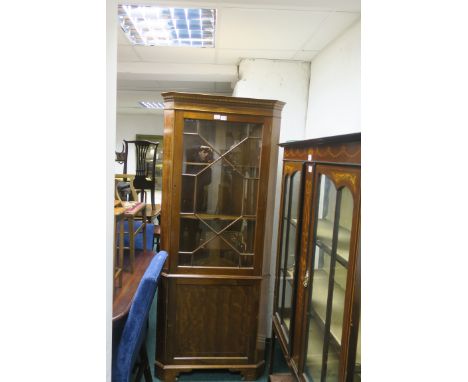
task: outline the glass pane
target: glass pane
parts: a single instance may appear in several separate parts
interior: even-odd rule
[[[260,138],[262,137],[262,125],[258,124],[251,124],[250,126],[249,137]]]
[[[347,269],[337,262],[335,266],[335,280],[333,287],[332,308],[330,322],[330,332],[328,348],[327,373],[327,381],[338,381],[339,365],[339,361],[341,349],[341,343],[343,324],[344,303],[345,297],[345,288]],[[343,283],[345,287],[341,287]]]
[[[330,257],[323,252],[317,245],[315,248],[315,257],[313,274],[312,293],[312,300],[309,304],[308,320],[309,318],[308,339],[307,352],[305,370],[307,376],[313,381],[321,381],[322,362],[325,332],[326,311],[328,294],[330,263]]]
[[[346,263],[349,259],[350,243],[351,232],[353,213],[353,197],[349,189],[345,187],[341,191],[340,218],[339,225],[338,240],[337,249],[337,253],[339,260],[343,259]]]
[[[184,133],[191,133],[196,134],[197,132],[197,125],[199,121],[191,119],[185,119],[184,124]]]
[[[240,256],[239,253],[232,248],[227,242],[217,235],[213,233],[207,235],[210,240],[206,241],[199,250],[195,251],[193,255],[193,266],[203,266],[207,267],[211,266],[222,267],[239,267]]]
[[[332,307],[330,321],[330,340],[328,350],[327,381],[333,381],[338,380],[339,366],[339,361],[341,349],[341,341],[343,326],[343,321],[345,298],[347,275],[347,261],[349,257],[350,239],[350,231],[352,222],[353,208],[353,200],[352,195],[348,188],[340,189],[341,198],[339,212],[339,220],[337,236],[337,253],[333,278],[334,281],[333,286]]]
[[[179,241],[179,265],[190,266],[253,267],[255,223],[258,191],[258,180],[261,151],[261,140],[253,137],[260,136],[263,128],[261,124],[186,119],[184,124],[181,204],[180,236]]]
[[[259,170],[261,147],[261,140],[257,139],[251,139],[247,138],[231,148],[225,155],[226,160],[235,167],[236,170],[246,178],[259,178]]]
[[[317,231],[313,261],[313,274],[311,300],[309,307],[309,336],[306,366],[306,373],[312,380],[329,381],[338,381],[339,375],[339,364],[341,352],[341,341],[342,337],[348,260],[349,256],[350,238],[353,210],[353,200],[351,192],[346,187],[337,191],[332,181],[324,175],[320,175],[319,202],[317,209]],[[339,219],[335,226],[335,218]]]
[[[332,252],[333,230],[335,215],[337,191],[332,181],[326,175],[321,175],[319,182],[319,195],[318,206],[316,207],[317,215],[316,240],[313,255],[312,283],[311,300],[308,306],[308,320],[309,318],[307,353],[305,368],[305,372],[312,381],[320,381],[323,367],[323,360],[326,336],[325,336],[327,324],[327,307],[329,295],[330,276],[332,268]]]
[[[197,135],[188,134],[184,134],[183,166],[182,171],[183,174],[198,174],[209,166],[214,161],[220,156]]]
[[[243,215],[256,215],[257,206],[257,202],[258,180],[254,179],[244,179],[244,191],[243,200],[244,198],[243,205]]]
[[[301,178],[301,173],[299,172],[295,172],[292,176],[292,184],[291,189],[292,187],[291,210],[290,218],[291,223],[295,225],[296,227],[297,223],[299,215],[300,194],[301,190],[300,188]]]
[[[285,281],[282,285],[283,286],[282,295],[281,317],[284,327],[289,335],[290,331],[293,308],[292,302],[294,294],[294,285],[296,250],[296,244],[297,224],[299,211],[298,208],[301,189],[300,185],[301,177],[300,172],[294,172],[288,180],[290,184],[285,203],[287,203],[287,208],[285,209],[283,225],[283,237],[284,251],[281,255],[281,263],[283,276]]]
[[[358,338],[356,354],[356,358],[353,381],[356,382],[360,382],[361,380],[361,340],[360,321],[359,323],[358,334]]]
[[[320,186],[320,198],[318,208],[317,239],[320,247],[327,250],[328,253],[331,253],[333,234],[333,226],[335,214],[335,210],[337,191],[332,181],[326,175],[321,175]]]
[[[242,216],[242,207],[244,188],[244,178],[230,165],[224,159],[220,159],[204,170],[196,176],[196,194],[195,209],[197,213],[205,213],[213,215],[228,215],[238,217]]]
[[[284,265],[284,258],[287,251],[286,251],[288,227],[289,201],[290,178],[287,174],[284,179],[283,188],[283,220],[281,225],[282,229],[281,238],[281,246],[279,255],[280,257],[279,283],[278,304],[278,313],[283,321],[283,311],[284,291],[287,278],[288,277]]]
[[[231,225],[225,230],[220,235],[237,250],[241,254],[253,254],[254,252],[255,221],[251,220],[241,219]]]
[[[195,182],[196,178],[195,176],[183,175],[182,178],[181,206],[181,212],[188,212],[193,213],[195,207],[194,203],[195,199],[194,200],[195,192],[194,194],[195,186]]]

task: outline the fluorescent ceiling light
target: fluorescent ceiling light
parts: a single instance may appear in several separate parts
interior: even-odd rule
[[[121,28],[132,43],[136,45],[151,46],[169,46],[214,47],[214,39],[216,19],[216,9],[178,8],[164,8],[155,6],[133,5],[118,5],[118,15]]]
[[[140,101],[138,102],[143,108],[152,109],[164,109],[164,104],[163,102],[149,101]]]

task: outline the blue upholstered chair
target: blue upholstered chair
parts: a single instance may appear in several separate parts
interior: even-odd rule
[[[147,324],[150,308],[156,292],[159,276],[165,261],[168,255],[166,251],[160,251],[152,260],[141,280],[136,292],[118,345],[116,349],[116,354],[113,358],[112,363],[112,382],[130,382],[133,367],[139,359],[139,368],[135,380],[138,381],[143,373],[147,382],[151,382],[152,378],[146,350],[145,337],[146,339]]]

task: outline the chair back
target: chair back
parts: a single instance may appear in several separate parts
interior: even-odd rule
[[[131,305],[118,347],[116,359],[113,360],[112,371],[112,382],[129,382],[131,375],[133,366],[135,362],[142,344],[145,339],[147,322],[151,305],[155,295],[160,274],[165,261],[168,255],[164,250],[155,255],[143,276],[138,287]]]
[[[127,156],[128,154],[128,144],[131,143],[135,145],[136,162],[135,175],[135,179],[140,178],[145,178],[149,177],[151,180],[155,180],[155,169],[157,149],[159,143],[144,140],[140,140],[130,141],[124,140],[124,151]],[[150,166],[147,166],[147,158],[148,150],[152,147],[154,147],[154,151],[150,163],[149,161]],[[127,159],[124,162],[124,173],[127,173]],[[140,188],[137,185],[136,188]]]

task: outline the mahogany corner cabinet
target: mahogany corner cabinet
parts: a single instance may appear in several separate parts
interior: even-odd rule
[[[228,369],[242,374],[245,380],[256,380],[264,371],[264,336],[259,335],[262,325],[266,327],[267,318],[259,319],[259,309],[262,298],[261,286],[267,272],[271,250],[272,222],[281,110],[285,104],[279,101],[171,92],[162,94],[165,102],[164,120],[163,173],[161,223],[161,248],[169,253],[162,275],[158,295],[156,357],[155,365],[157,377],[164,381],[174,381],[179,373],[202,369]]]
[[[273,342],[278,341],[285,358],[296,379],[301,382],[360,381],[360,283],[360,170],[361,138],[360,133],[285,143],[281,145],[284,149],[281,204],[279,224],[275,290],[273,309]]]

